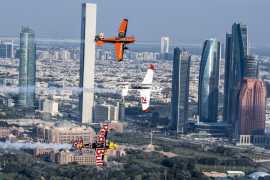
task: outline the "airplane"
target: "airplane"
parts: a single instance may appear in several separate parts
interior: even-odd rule
[[[150,104],[150,100],[152,89],[152,84],[155,67],[153,64],[150,64],[148,67],[147,73],[146,74],[141,84],[142,85],[130,85],[126,84],[122,90],[122,97],[123,97],[127,96],[129,91],[135,90],[140,92],[140,100],[142,107],[142,111],[145,112],[150,112],[149,108]]]
[[[128,19],[123,19],[119,28],[118,32],[118,36],[116,37],[105,38],[104,35],[104,33],[101,33],[95,37],[96,45],[98,46],[102,46],[106,43],[111,43],[115,45],[115,57],[117,61],[122,61],[124,57],[124,52],[127,48],[128,49],[126,45],[129,44],[131,44],[135,42],[135,37],[131,36],[126,36],[128,24]]]
[[[105,157],[107,150],[113,150],[117,149],[118,145],[112,142],[107,140],[107,136],[109,129],[109,125],[106,123],[104,123],[101,128],[98,134],[97,139],[94,143],[90,144],[86,144],[84,143],[82,138],[78,140],[73,142],[73,148],[80,151],[85,148],[91,149],[95,149],[96,155],[96,166],[104,166],[105,164]]]

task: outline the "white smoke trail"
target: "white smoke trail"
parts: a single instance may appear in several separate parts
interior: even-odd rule
[[[69,149],[73,146],[70,144],[54,144],[38,143],[20,143],[18,142],[12,143],[8,141],[6,142],[0,142],[0,149],[14,149],[19,150],[24,149],[28,149],[45,148],[51,148],[56,150],[63,149]]]
[[[59,88],[55,87],[52,87],[48,88],[38,88],[38,89],[49,93],[60,92],[67,91],[71,91],[75,94],[78,94],[84,92],[88,92],[105,93],[113,93],[115,94],[120,93],[117,90],[105,88],[95,88],[93,89],[89,88],[71,87],[67,87]],[[34,92],[36,88],[34,86],[26,87],[16,87],[0,86],[0,93],[16,93],[14,94],[21,92]]]
[[[70,38],[65,39],[53,38],[36,38],[36,42],[39,44],[40,43],[63,43],[76,44],[80,44],[82,40],[74,38],[70,39]],[[201,47],[202,45],[202,44],[198,42],[199,43],[190,43],[179,41],[174,41],[173,43],[172,41],[172,46],[178,46],[195,47]],[[160,41],[138,41],[134,44],[137,45],[142,45],[147,46],[160,45]],[[8,40],[19,41],[19,38],[17,37],[0,37],[1,40]],[[95,36],[92,38],[94,41]]]

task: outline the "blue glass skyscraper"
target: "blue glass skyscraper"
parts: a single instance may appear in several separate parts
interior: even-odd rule
[[[224,121],[228,122],[229,120],[228,119],[230,115],[229,114],[229,98],[230,91],[229,86],[231,82],[229,81],[230,73],[230,67],[232,63],[231,61],[232,47],[232,34],[227,33],[226,36],[225,56],[225,67],[224,74],[225,72],[224,81],[224,100],[223,117],[223,121]]]
[[[248,41],[247,26],[243,24],[234,23],[232,27],[232,34],[227,35],[226,45],[225,70],[225,77],[224,82],[225,80],[224,93],[224,121],[235,126],[238,119],[238,114],[239,110],[238,109],[239,103],[238,99],[244,76],[246,75],[255,74],[251,72],[253,65],[255,63],[246,63],[247,59],[248,51]],[[245,71],[245,67],[248,68],[248,71]]]
[[[20,35],[20,54],[19,79],[19,83],[20,89],[18,105],[24,108],[33,108],[34,106],[35,92],[36,70],[36,51],[35,36],[34,31],[27,27],[23,27],[21,32]]]
[[[199,89],[198,93],[199,97],[198,102],[198,110],[200,121],[200,122],[211,123],[217,122],[218,106],[218,97],[219,73],[220,51],[220,42],[214,39],[210,39],[205,41],[203,48],[201,59],[199,78]]]
[[[173,65],[172,82],[172,87],[171,108],[171,129],[176,130],[178,134],[179,133],[184,133],[186,128],[185,129],[188,118],[188,108],[189,86],[189,80],[190,64],[191,58],[190,54],[186,51],[182,51],[178,48],[175,48],[174,51]]]

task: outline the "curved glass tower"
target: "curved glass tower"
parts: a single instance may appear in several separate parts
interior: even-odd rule
[[[200,70],[199,81],[199,90],[198,111],[200,119],[200,122],[212,123],[217,122],[218,104],[218,93],[219,77],[219,73],[220,51],[220,42],[214,39],[210,39],[205,41],[201,58]]]

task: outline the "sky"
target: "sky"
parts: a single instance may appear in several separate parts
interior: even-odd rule
[[[22,25],[28,25],[36,32],[36,36],[40,38],[71,39],[80,39],[80,30],[81,2],[88,2],[96,3],[98,8],[97,23],[97,32],[104,32],[106,36],[116,35],[119,24],[122,18],[129,18],[129,24],[128,34],[135,35],[138,41],[149,42],[159,42],[161,36],[169,36],[173,43],[179,42],[189,44],[202,44],[205,39],[214,38],[224,41],[225,37],[225,33],[230,31],[233,22],[241,22],[247,24],[249,29],[249,39],[252,44],[258,46],[270,46],[270,25],[269,21],[270,17],[269,9],[270,5],[270,0],[0,0],[0,37],[7,36],[18,37],[20,29]]]

